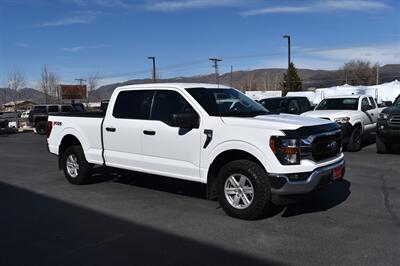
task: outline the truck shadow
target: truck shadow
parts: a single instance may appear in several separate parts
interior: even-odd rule
[[[124,170],[113,168],[97,167],[92,170],[91,184],[105,182],[116,182],[122,184],[145,188],[170,193],[203,199],[207,198],[207,188],[205,184],[166,177]]]
[[[351,193],[350,188],[352,184],[348,181],[343,179],[335,182],[323,189],[315,191],[315,192],[305,196],[298,202],[294,204],[285,206],[281,208],[282,213],[281,216],[284,217],[290,217],[309,213],[313,213],[317,212],[326,211],[337,206],[346,201]]]
[[[207,199],[207,188],[205,184],[187,181],[154,175],[140,173],[111,168],[97,167],[92,170],[92,180],[91,184],[105,182],[116,182],[122,184],[134,186],[149,189],[201,199]],[[349,197],[351,183],[345,180],[341,180],[331,184],[327,187],[305,196],[300,199],[295,204],[278,206],[274,206],[272,210],[265,216],[261,219],[269,218],[281,214],[282,217],[288,217],[310,213],[325,211],[341,204]]]

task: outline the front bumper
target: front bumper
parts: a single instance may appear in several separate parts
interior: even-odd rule
[[[343,123],[339,124],[341,128],[342,132],[342,138],[343,144],[347,144],[349,141],[353,130],[353,126],[348,122],[347,123]]]
[[[333,164],[319,168],[309,173],[302,173],[297,175],[307,177],[301,180],[294,180],[290,177],[295,175],[291,174],[289,175],[281,174],[269,174],[270,179],[271,183],[271,190],[272,194],[279,195],[290,195],[303,194],[311,192],[320,187],[328,184],[332,182],[332,174],[334,169],[341,167],[341,176],[335,179],[340,179],[344,176],[345,170],[345,162],[346,161],[342,160]]]
[[[378,123],[377,128],[377,132],[378,136],[382,138],[385,141],[392,143],[400,143],[400,128],[396,127],[392,127],[386,123]]]

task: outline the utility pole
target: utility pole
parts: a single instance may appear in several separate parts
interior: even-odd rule
[[[287,79],[287,90],[290,91],[291,85],[290,69],[291,57],[291,39],[290,35],[284,35],[283,38],[286,38],[288,41],[288,62]]]
[[[233,65],[231,65],[230,72],[230,87],[233,87]]]
[[[154,83],[156,83],[156,66],[155,57],[148,57],[149,60],[152,60],[152,78]]]
[[[379,65],[376,65],[376,85],[379,85]]]
[[[83,82],[86,82],[86,79],[81,78],[77,78],[75,79],[77,82],[78,80],[81,88],[82,90]],[[85,95],[86,97],[86,101],[88,98],[88,93],[86,90],[86,95]],[[74,104],[74,100],[71,100],[71,103]]]
[[[221,59],[215,58],[209,58],[209,60],[213,62],[213,67],[215,70],[216,83],[219,85],[219,67],[218,63],[222,61]]]

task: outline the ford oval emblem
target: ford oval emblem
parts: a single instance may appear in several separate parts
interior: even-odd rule
[[[338,145],[336,141],[333,141],[329,143],[326,145],[327,150],[328,149],[334,151],[336,150]]]

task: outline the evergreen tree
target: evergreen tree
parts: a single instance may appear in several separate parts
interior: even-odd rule
[[[282,75],[284,75],[283,79],[284,79],[282,83],[281,82],[282,95],[284,96],[290,91],[301,91],[302,89],[302,82],[299,76],[298,75],[297,70],[294,64],[291,62],[289,66],[290,80],[289,87],[288,84],[287,72]]]

